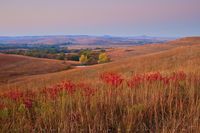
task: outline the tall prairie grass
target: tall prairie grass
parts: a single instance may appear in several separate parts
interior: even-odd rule
[[[200,76],[193,73],[176,72],[169,74],[165,74],[157,72],[153,73],[138,74],[128,77],[116,73],[112,73],[104,73],[99,76],[99,83],[95,86],[87,83],[68,81],[64,81],[53,86],[44,88],[38,91],[30,90],[20,90],[13,89],[0,94],[0,131],[3,132],[81,132],[89,132],[93,133],[102,132],[153,132],[151,133],[158,132],[185,132],[198,133],[200,130]]]

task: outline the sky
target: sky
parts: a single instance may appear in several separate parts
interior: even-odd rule
[[[44,35],[103,35],[126,36],[137,36],[141,35],[174,37],[193,36],[200,36],[200,0],[0,0],[0,36],[21,36]]]

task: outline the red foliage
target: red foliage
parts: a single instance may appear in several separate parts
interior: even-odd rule
[[[24,93],[18,90],[11,90],[13,91],[9,91],[4,94],[4,97],[8,98],[15,101],[18,101],[23,97]]]
[[[179,72],[174,72],[170,78],[172,81],[177,82],[182,81],[186,79],[186,74],[182,71],[177,71]]]
[[[164,78],[163,77],[159,72],[155,72],[155,73],[146,74],[145,76],[145,80],[150,81],[148,82],[160,81]]]
[[[14,101],[19,101],[19,100],[27,97],[30,98],[34,98],[36,95],[36,93],[32,91],[29,91],[31,90],[24,92],[26,91],[15,90],[11,90],[13,91],[8,91],[3,94],[3,97],[10,99]]]
[[[129,80],[127,82],[128,86],[132,88],[144,83],[146,83],[150,84],[156,82],[162,83],[167,86],[170,84],[177,86],[177,84],[178,86],[180,81],[185,81],[186,79],[186,74],[182,71],[178,71],[180,72],[175,72],[168,76],[161,75],[159,72],[143,74],[138,75],[140,74],[135,75]],[[69,81],[65,81],[58,84],[56,85],[51,87],[45,88],[42,90],[42,95],[44,95],[51,98],[51,99],[55,99],[58,97],[60,93],[66,92],[70,95],[74,94],[77,90],[81,92],[82,95],[86,97],[90,100],[90,97],[94,95],[98,89],[94,89],[90,84],[83,83],[75,84],[73,82]],[[39,90],[37,93],[33,91],[27,90],[29,91],[13,90],[12,91],[8,91],[1,94],[0,93],[0,98],[3,99],[3,98],[10,99],[16,102],[23,102],[23,103],[26,107],[27,108],[32,108],[36,97],[39,93]],[[107,84],[108,84],[114,87],[118,87],[122,84],[124,80],[120,74],[114,73],[105,73],[101,74],[100,79]],[[0,104],[0,109],[1,109],[5,108],[5,104],[2,104],[3,100]],[[112,88],[109,92],[109,95],[113,95],[113,91]],[[198,82],[199,78],[193,77],[195,82]]]
[[[110,73],[112,72],[108,73],[105,73],[101,74],[100,79],[104,81],[106,83],[112,86],[117,87],[121,85],[124,79],[123,79],[121,75],[116,73]]]
[[[165,85],[169,85],[171,79],[169,78],[171,77],[164,77],[163,76],[162,81],[164,84]]]
[[[138,74],[134,76],[131,78],[132,79],[127,82],[127,83],[129,87],[136,87],[137,86],[144,81],[144,77],[145,79],[144,75],[138,75]]]
[[[4,103],[0,103],[0,110],[2,110],[7,107],[6,106]]]
[[[70,81],[64,81],[61,85],[62,89],[66,90],[69,94],[73,94],[76,90],[76,88],[75,84]]]
[[[58,95],[64,91],[68,92],[66,93],[71,95],[74,94],[78,89],[78,87],[80,91],[83,92],[84,96],[85,96],[89,97],[94,95],[96,91],[97,90],[93,89],[90,85],[84,83],[74,84],[73,82],[69,81],[64,81],[52,87],[46,88],[42,90],[42,93],[48,96],[52,99],[56,99]]]
[[[95,93],[96,91],[97,90],[92,87],[91,86],[91,85],[83,83],[80,83],[76,85],[78,86],[76,87],[80,88],[84,95],[84,96],[89,97],[93,96]]]
[[[61,82],[61,83],[51,87],[46,88],[42,90],[42,93],[48,96],[52,99],[58,98],[56,97],[61,93],[65,91],[69,94],[73,94],[76,90],[76,88],[75,84],[70,81],[65,81]]]
[[[164,76],[159,73],[160,72],[151,73],[147,74],[139,75],[138,74],[133,76],[127,83],[129,87],[136,87],[141,84],[145,82],[151,83],[159,81],[164,83],[164,85],[169,85],[170,81],[172,83],[177,83],[175,84],[180,83],[178,82],[186,79],[186,74],[182,71],[178,71],[180,72],[175,72],[170,76]]]
[[[35,92],[28,90],[30,91],[11,90],[13,91],[11,91],[5,92],[3,95],[4,98],[10,99],[16,102],[22,102],[27,108],[31,108],[33,104],[33,99],[35,98],[36,94]]]
[[[44,88],[42,91],[43,94],[46,95],[52,99],[53,99],[57,98],[58,94],[59,93],[61,89],[59,85],[55,85],[57,86],[53,86],[48,88]]]
[[[28,98],[27,98],[23,100],[23,105],[24,103],[25,107],[29,109],[32,108],[33,104],[33,100]]]

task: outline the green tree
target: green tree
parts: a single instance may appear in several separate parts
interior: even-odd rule
[[[85,49],[87,50],[81,50],[79,53],[79,55],[84,55],[88,57],[91,55],[92,51],[89,49]]]
[[[109,61],[110,60],[106,53],[101,53],[100,52],[99,57],[98,63],[105,63]]]
[[[79,61],[80,56],[77,54],[67,54],[66,58],[68,59],[66,60]]]
[[[88,60],[87,56],[85,55],[81,55],[79,59],[80,63],[83,64],[87,64]]]

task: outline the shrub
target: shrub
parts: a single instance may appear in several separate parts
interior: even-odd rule
[[[63,52],[59,54],[58,59],[61,60],[65,60],[65,52],[64,54]]]
[[[85,65],[86,63],[87,65],[88,60],[87,56],[83,55],[81,55],[79,59],[80,63]]]
[[[78,61],[79,61],[80,56],[77,54],[67,54],[67,60]]]
[[[98,63],[105,63],[109,61],[110,60],[107,54],[105,53],[101,53],[100,55],[99,53],[99,58]]]
[[[196,74],[187,74],[182,71],[164,75],[158,72],[154,73],[150,73],[133,75],[130,79],[124,78],[119,73],[108,72],[101,74],[100,78],[103,82],[103,84],[97,80],[99,84],[94,86],[89,83],[80,82],[64,81],[55,85],[46,87],[37,91],[13,90],[7,91],[0,93],[0,132],[145,132],[195,132],[199,132],[200,126],[200,95],[199,90],[200,82],[200,76]],[[169,79],[167,84],[164,83],[166,79]]]

